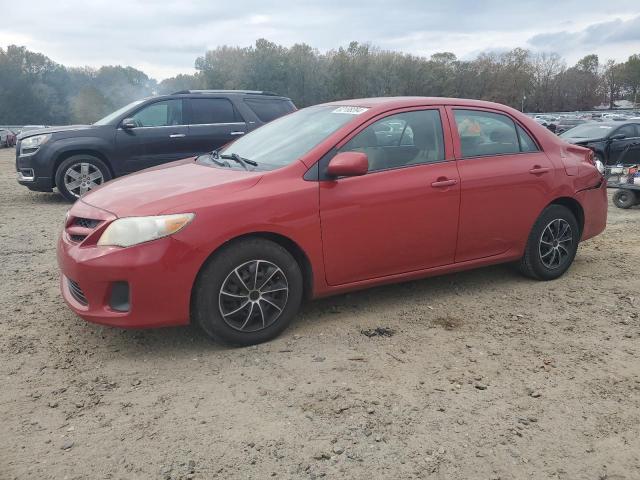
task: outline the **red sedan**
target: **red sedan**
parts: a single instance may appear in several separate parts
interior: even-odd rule
[[[62,294],[72,310],[88,321],[120,327],[153,327],[197,323],[213,338],[233,344],[252,344],[272,339],[287,327],[304,299],[505,262],[515,262],[526,276],[547,281],[561,276],[572,264],[579,243],[604,231],[607,212],[606,184],[590,150],[566,143],[520,112],[502,105],[474,100],[408,97],[350,100],[309,107],[288,115],[255,130],[218,151],[126,176],[86,194],[70,208],[58,247]]]

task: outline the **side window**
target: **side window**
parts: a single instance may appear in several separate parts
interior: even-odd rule
[[[517,130],[518,136],[520,143],[520,151],[525,152],[531,152],[540,151],[536,144],[530,136],[517,124]]]
[[[362,131],[341,148],[340,151],[360,151],[368,155],[370,172],[418,164],[438,162],[444,160],[444,139],[439,110],[421,110],[391,115],[372,124]]]
[[[637,132],[636,131],[637,126],[630,124],[621,127],[613,133],[616,134],[624,134],[626,138],[633,138],[638,136]]]
[[[483,111],[454,109],[454,113],[461,144],[463,158],[471,157],[515,153],[520,153],[520,146],[515,124],[508,116],[500,114]]]
[[[286,100],[274,99],[269,100],[261,99],[245,98],[244,102],[254,113],[260,120],[266,123],[278,118],[295,110],[295,108],[291,102]]]
[[[222,98],[190,98],[191,112],[190,124],[194,125],[199,124],[234,123],[242,121],[236,113],[232,104],[229,100]]]
[[[138,126],[143,127],[153,127],[177,125],[183,125],[182,104],[182,100],[178,99],[173,99],[154,103],[140,110],[132,117]]]

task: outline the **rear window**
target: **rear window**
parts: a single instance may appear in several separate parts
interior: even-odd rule
[[[233,123],[242,121],[229,100],[221,98],[190,98],[191,110],[191,115],[190,124],[194,125],[201,124]]]
[[[287,114],[295,110],[293,103],[289,100],[275,99],[266,99],[244,98],[245,103],[261,121],[268,122]]]

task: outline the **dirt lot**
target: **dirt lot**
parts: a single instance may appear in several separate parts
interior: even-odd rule
[[[401,479],[408,478],[461,479],[640,479],[640,209],[624,211],[611,207],[608,231],[580,247],[575,264],[565,277],[549,284],[525,280],[506,265],[366,291],[308,303],[298,321],[279,339],[257,347],[232,350],[209,342],[194,327],[128,332],[86,324],[67,309],[58,292],[55,243],[67,205],[57,195],[31,193],[15,183],[12,150],[0,150],[0,228],[2,269],[0,279],[0,360],[3,382],[0,391],[0,479],[295,478]],[[393,336],[364,336],[361,331],[380,327],[394,329]]]

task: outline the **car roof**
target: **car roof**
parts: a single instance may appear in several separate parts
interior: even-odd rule
[[[200,90],[196,89],[192,89],[190,90],[183,90],[172,93],[168,95],[215,95],[234,96],[238,95],[247,96],[254,96],[257,98],[261,98],[289,100],[289,98],[270,91],[244,90],[207,89]]]
[[[443,105],[472,106],[503,109],[508,108],[501,104],[480,100],[440,97],[402,96],[404,97],[379,97],[342,100],[325,103],[324,105],[349,106],[355,106],[371,108],[381,107],[390,109],[397,108],[409,107],[417,105]]]

